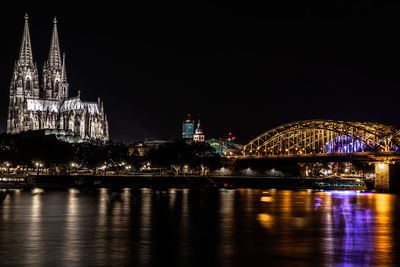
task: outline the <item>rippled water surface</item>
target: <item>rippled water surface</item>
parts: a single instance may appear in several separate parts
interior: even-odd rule
[[[90,192],[72,189],[63,191],[26,191],[0,192],[0,266],[7,266],[291,266],[344,265],[348,266],[371,265],[398,265],[400,252],[400,199],[398,195],[348,192],[328,192],[276,190],[207,190],[171,189],[167,190],[137,189],[125,189],[118,191],[103,189]]]

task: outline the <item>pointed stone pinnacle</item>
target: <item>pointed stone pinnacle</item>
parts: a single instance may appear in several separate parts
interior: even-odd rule
[[[20,62],[25,63],[23,64],[33,63],[33,61],[31,45],[29,30],[29,27],[28,16],[26,13],[25,18],[25,22],[22,39],[21,46],[20,50],[19,57]]]
[[[58,35],[57,27],[57,23],[56,16],[53,21],[54,23],[51,41],[48,62],[49,60],[50,67],[57,67],[57,68],[61,67],[61,55],[60,51]]]

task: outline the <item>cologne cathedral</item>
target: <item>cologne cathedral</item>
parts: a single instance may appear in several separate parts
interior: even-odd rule
[[[39,75],[37,66],[33,59],[28,21],[28,16],[25,14],[25,22],[19,57],[15,63],[13,75],[11,80],[9,104],[7,124],[7,133],[14,134],[31,130],[44,130],[56,135],[73,135],[77,137],[81,140],[100,140],[104,141],[109,140],[107,116],[104,111],[103,103],[99,97],[97,102],[81,101],[79,91],[77,96],[69,97],[69,85],[67,81],[67,77],[65,59],[65,54],[61,57],[57,27],[57,20],[54,19],[53,29],[48,59],[44,64],[41,82],[39,79]]]

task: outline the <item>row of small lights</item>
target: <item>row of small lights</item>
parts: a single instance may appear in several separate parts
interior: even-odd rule
[[[126,163],[124,162],[117,164],[120,166],[124,166],[126,170],[127,168],[127,170],[131,169],[131,166],[130,165],[126,165]],[[71,167],[76,168],[74,167],[78,167],[78,164],[73,162],[72,164],[71,162]],[[104,169],[108,168],[107,167],[107,165],[103,165],[99,168]]]
[[[44,165],[42,163],[38,162],[34,162],[35,166],[38,167],[43,167]],[[10,163],[8,162],[6,162],[4,163],[6,167],[10,167]],[[19,166],[16,167],[19,168]]]
[[[41,167],[39,168],[44,167],[44,164],[40,162],[34,162],[34,163],[37,168],[39,167]],[[119,166],[125,166],[125,169],[131,169],[131,166],[130,165],[126,165],[123,161],[123,163],[119,164]],[[73,162],[70,164],[72,168],[78,167],[79,165],[77,163]],[[10,163],[8,162],[6,162],[4,163],[6,167],[10,167]],[[108,166],[104,165],[100,168],[104,168],[104,169]],[[150,163],[148,163],[147,166],[150,167]]]

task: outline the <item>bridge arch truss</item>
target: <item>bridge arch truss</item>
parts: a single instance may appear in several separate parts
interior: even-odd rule
[[[246,156],[266,156],[275,155],[279,156],[288,155],[301,155],[325,153],[338,153],[342,154],[372,151],[377,152],[390,152],[399,151],[400,143],[400,131],[397,127],[382,124],[361,122],[351,122],[327,120],[305,120],[281,125],[262,134],[251,141],[247,145],[243,147],[243,154]]]

